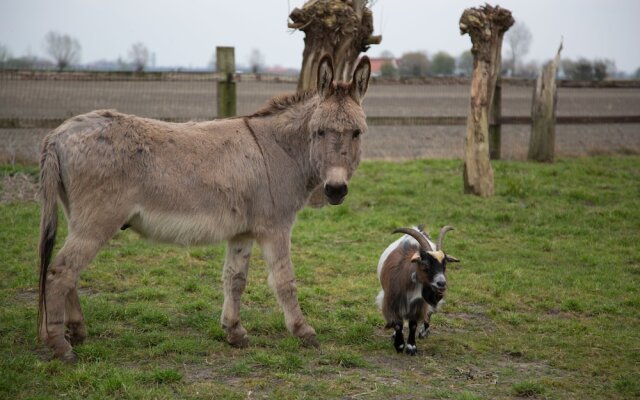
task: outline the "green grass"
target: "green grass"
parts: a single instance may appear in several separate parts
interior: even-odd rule
[[[486,199],[462,194],[462,170],[460,161],[364,162],[354,177],[347,200],[342,206],[302,210],[294,231],[292,251],[302,309],[318,333],[322,350],[306,349],[286,332],[282,314],[266,281],[267,270],[256,247],[240,314],[252,340],[248,349],[229,348],[218,322],[222,304],[221,275],[224,246],[184,248],[148,243],[129,231],[120,232],[81,276],[80,293],[89,333],[87,341],[76,349],[80,361],[75,366],[46,361],[35,340],[39,206],[35,203],[0,204],[0,398],[134,398],[138,399],[165,398],[425,398],[460,399],[531,398],[640,398],[640,156],[563,159],[553,164],[495,162],[496,196]],[[445,223],[456,227],[445,239],[445,249],[463,261],[449,268],[450,291],[444,309],[433,318],[431,337],[418,343],[419,356],[396,355],[374,300],[379,288],[375,271],[379,254],[398,236],[390,233],[395,228],[424,222],[433,234]],[[66,234],[63,222],[58,234],[58,248]],[[0,174],[15,173],[15,167],[0,167]]]

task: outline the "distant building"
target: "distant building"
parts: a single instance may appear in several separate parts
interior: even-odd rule
[[[371,72],[372,76],[381,76],[381,70],[382,66],[386,64],[391,64],[397,71],[398,67],[397,59],[393,58],[370,58],[371,66]]]

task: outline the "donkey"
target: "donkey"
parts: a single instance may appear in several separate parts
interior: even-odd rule
[[[78,275],[118,230],[128,228],[153,241],[183,244],[210,244],[226,240],[227,246],[223,272],[224,302],[220,321],[231,345],[241,347],[248,345],[247,333],[239,318],[240,298],[245,288],[252,246],[256,240],[269,267],[269,281],[283,310],[287,329],[305,345],[318,347],[315,330],[306,322],[298,302],[296,285],[290,256],[291,232],[297,212],[304,207],[312,191],[323,186],[329,204],[341,204],[348,192],[347,183],[360,162],[362,137],[368,129],[361,103],[368,88],[371,66],[368,57],[362,58],[355,69],[350,83],[334,82],[333,60],[327,55],[319,63],[316,90],[273,98],[264,108],[249,116],[202,122],[171,123],[124,114],[111,110],[95,111],[69,119],[43,139],[40,166],[42,206],[39,249],[40,269],[38,336],[53,352],[54,357],[71,362],[76,359],[72,346],[82,343],[87,333],[77,291]],[[63,207],[68,223],[68,235],[63,246],[50,265],[56,235],[58,198]]]

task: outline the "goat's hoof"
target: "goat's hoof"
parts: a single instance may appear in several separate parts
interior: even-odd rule
[[[429,336],[430,334],[430,330],[428,329],[421,329],[418,334],[419,338],[425,338]]]
[[[303,347],[319,349],[320,347],[320,343],[317,339],[315,335],[313,335],[305,338],[301,338],[302,345]]]
[[[401,353],[403,352],[405,348],[405,344],[398,344],[400,345],[395,346],[397,353]]]
[[[415,356],[417,353],[417,347],[414,345],[412,345],[408,344],[406,348],[406,354],[410,355],[411,356]]]

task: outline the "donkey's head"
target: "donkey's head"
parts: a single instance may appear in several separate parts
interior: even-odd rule
[[[319,65],[317,81],[317,94],[320,100],[309,121],[309,131],[311,135],[311,148],[310,155],[312,163],[324,185],[324,192],[330,204],[336,205],[342,203],[348,191],[347,184],[359,163],[361,152],[360,145],[362,136],[367,130],[366,119],[361,103],[367,90],[370,76],[371,66],[368,57],[363,57],[355,68],[351,83],[334,82],[334,71],[332,59],[328,56],[324,56]]]

